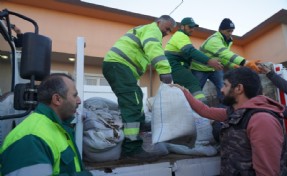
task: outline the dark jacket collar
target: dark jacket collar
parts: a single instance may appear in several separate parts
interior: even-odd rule
[[[220,32],[220,33],[223,37],[225,42],[228,44],[233,41],[232,38],[228,39],[226,37],[223,33]]]

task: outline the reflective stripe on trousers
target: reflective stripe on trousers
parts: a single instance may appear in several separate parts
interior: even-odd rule
[[[130,123],[124,123],[124,132],[125,138],[127,138],[131,140],[131,141],[138,140],[138,137],[140,129],[140,123],[138,122],[134,122]]]

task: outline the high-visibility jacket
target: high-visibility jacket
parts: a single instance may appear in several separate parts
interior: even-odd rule
[[[165,54],[169,61],[172,68],[172,74],[174,83],[179,84],[187,88],[192,93],[195,98],[205,102],[206,100],[204,93],[202,91],[198,81],[196,77],[194,76],[189,68],[192,61],[196,60],[205,64],[207,63],[210,58],[208,57],[198,50],[193,46],[189,36],[182,31],[183,30],[177,30],[179,31],[175,32],[168,42],[165,48]]]
[[[9,173],[18,173],[26,174],[32,171],[34,173],[42,173],[53,172],[50,174],[57,175],[63,173],[77,175],[92,175],[87,171],[85,171],[76,145],[74,141],[73,130],[62,123],[52,109],[43,104],[39,104],[35,112],[31,114],[13,130],[9,133],[0,149],[1,157],[1,174],[5,175]]]
[[[155,21],[153,23],[141,26],[136,27],[130,30],[116,42],[106,55],[104,59],[105,62],[118,62],[128,66],[132,71],[136,79],[139,79],[141,75],[145,73],[147,66],[151,63],[156,70],[158,74],[166,74],[171,73],[171,69],[169,63],[164,54],[164,51],[162,47],[162,34]]]
[[[210,58],[198,50],[193,46],[189,36],[184,33],[184,32],[180,30],[176,32],[175,32],[171,38],[168,42],[165,48],[165,53],[169,61],[173,71],[177,71],[177,68],[181,70],[180,65],[182,65],[187,68],[189,68],[191,62],[196,61],[203,63],[201,64],[206,64]]]
[[[212,35],[204,42],[200,48],[200,52],[201,51],[211,58],[218,58],[222,64],[228,68],[232,69],[241,64],[245,59],[231,51],[230,48],[232,44],[232,41],[228,43],[225,40],[223,36],[220,32],[217,32]],[[191,67],[193,70],[202,71],[215,71],[215,69],[209,66],[196,61],[193,61]]]

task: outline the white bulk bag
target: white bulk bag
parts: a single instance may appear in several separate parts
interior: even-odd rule
[[[195,120],[193,116],[193,112],[187,100],[183,93],[180,89],[176,87],[172,87],[166,84],[161,84],[158,92],[156,96],[153,104],[152,113],[152,142],[153,144],[173,139],[187,135],[195,135],[196,131],[195,128]]]

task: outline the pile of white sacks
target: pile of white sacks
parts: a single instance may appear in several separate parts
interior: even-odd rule
[[[212,156],[218,153],[212,134],[212,127],[209,120],[200,116],[191,109],[182,91],[178,88],[170,86],[162,83],[156,96],[148,100],[146,113],[146,122],[147,124],[151,123],[151,132],[144,132],[140,134],[144,141],[143,148],[147,151],[159,155],[164,155],[172,153],[201,156]],[[124,139],[123,126],[117,103],[111,101],[104,98],[95,97],[84,101],[84,128],[83,151],[85,161],[92,162],[101,162],[117,160],[120,158],[121,150],[121,145]],[[190,144],[188,145],[178,144],[173,141],[182,137],[188,137],[185,139],[192,139],[189,141],[184,141]]]
[[[121,145],[124,138],[123,129],[122,130],[123,125],[117,103],[111,101],[100,97],[95,97],[84,101],[84,110],[83,114],[84,118],[83,125],[84,125],[83,144],[83,148],[84,160],[90,162],[100,162],[116,160],[120,158],[121,150]]]

